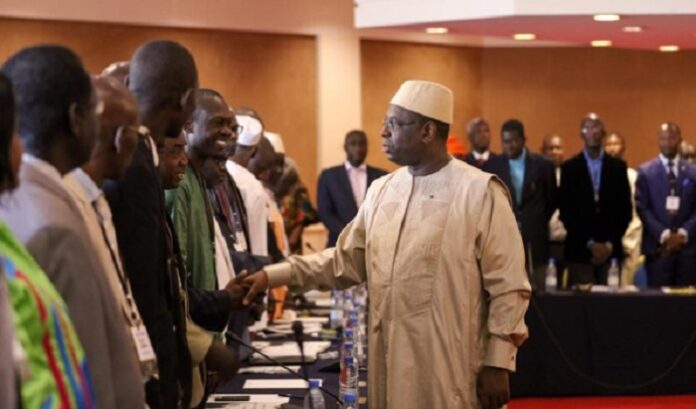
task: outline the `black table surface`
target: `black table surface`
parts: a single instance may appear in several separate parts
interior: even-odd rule
[[[511,376],[511,392],[514,397],[531,396],[638,395],[695,394],[696,387],[696,296],[664,294],[658,290],[636,293],[538,293],[533,296],[526,317],[530,337],[518,352],[517,372]]]
[[[292,396],[289,403],[302,407],[304,397],[307,393],[307,389],[271,389],[257,390],[243,389],[244,382],[250,379],[297,379],[297,377],[288,373],[281,374],[239,374],[231,381],[219,387],[216,393],[253,394],[288,394]],[[307,368],[310,380],[315,378],[323,380],[323,387],[338,396],[339,394],[339,373],[336,371],[326,371],[321,369],[337,365],[338,359],[332,360],[318,360],[314,363],[308,364]],[[329,395],[325,393],[323,393],[327,409],[341,408],[338,402]],[[367,392],[366,387],[360,387],[360,397],[367,397]],[[361,371],[360,379],[363,383],[366,379],[366,373]],[[336,345],[332,345],[333,350],[337,349]],[[361,409],[367,405],[360,405]],[[291,364],[290,366],[294,366],[297,364]]]

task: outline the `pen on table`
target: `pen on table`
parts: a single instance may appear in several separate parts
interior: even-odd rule
[[[285,397],[293,399],[302,399],[305,397],[303,396],[292,394],[288,394],[280,393],[282,394],[278,394],[278,396],[283,397]]]
[[[235,395],[233,396],[218,396],[214,398],[214,401],[219,402],[240,401],[250,401],[251,396],[247,395]]]

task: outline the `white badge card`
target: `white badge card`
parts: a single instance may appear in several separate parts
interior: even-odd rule
[[[666,202],[666,210],[672,212],[676,212],[679,210],[680,206],[680,197],[676,196],[668,196]]]
[[[139,325],[135,326],[131,326],[131,331],[133,339],[138,355],[140,362],[147,362],[152,361],[156,359],[154,351],[151,344],[150,339],[146,330],[143,325]]]
[[[248,248],[246,240],[246,238],[243,232],[239,231],[235,233],[235,241],[234,246],[236,251],[241,252],[246,252]]]

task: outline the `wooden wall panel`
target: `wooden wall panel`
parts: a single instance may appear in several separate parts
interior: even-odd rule
[[[129,59],[136,48],[145,41],[156,39],[170,39],[179,42],[191,50],[198,66],[201,86],[213,88],[221,92],[232,106],[248,106],[256,108],[265,120],[268,129],[282,134],[289,155],[297,161],[302,175],[314,197],[317,161],[317,92],[316,43],[313,36],[271,35],[208,30],[161,28],[110,24],[0,19],[0,61],[3,61],[13,53],[24,47],[40,43],[56,43],[70,47],[79,54],[90,71],[97,74],[111,62]]]
[[[566,157],[577,153],[582,147],[579,131],[579,121],[588,112],[596,112],[604,119],[607,130],[621,132],[627,139],[626,160],[633,167],[656,156],[658,152],[656,135],[660,122],[671,120],[681,125],[684,138],[696,143],[696,52],[688,51],[670,54],[656,52],[610,49],[539,48],[535,49],[486,49],[483,53],[482,113],[491,121],[494,132],[494,150],[500,150],[499,128],[505,119],[515,117],[524,122],[528,135],[528,143],[533,150],[538,150],[544,135],[550,132],[560,133],[566,140]]]
[[[453,89],[455,100],[454,123],[452,127],[452,133],[463,134],[467,119],[480,114],[481,100],[481,50],[472,48],[439,46],[433,45],[362,40],[361,44],[363,125],[370,142],[368,160],[371,164],[393,170],[396,166],[389,162],[381,150],[381,139],[379,134],[384,116],[391,98],[403,81],[410,79],[419,79],[439,82]]]

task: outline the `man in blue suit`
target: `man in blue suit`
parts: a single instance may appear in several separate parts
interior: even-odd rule
[[[669,122],[661,125],[659,136],[660,153],[659,157],[640,166],[636,186],[636,207],[644,226],[643,233],[642,250],[646,257],[646,268],[649,287],[696,285],[696,213],[696,166],[688,163],[680,158],[678,151],[682,140],[679,126]]]
[[[355,216],[364,199],[368,188],[373,181],[388,173],[381,169],[368,166],[364,164],[368,151],[366,133],[360,130],[354,130],[347,133],[345,138],[344,149],[346,153],[346,160],[344,164],[326,169],[320,175],[318,185],[318,209],[319,217],[329,231],[327,247],[333,247],[343,229]]]

